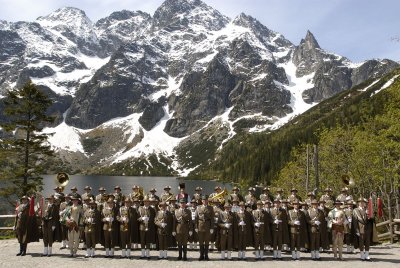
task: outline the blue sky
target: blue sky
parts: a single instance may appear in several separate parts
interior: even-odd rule
[[[373,58],[388,58],[398,61],[400,60],[400,1],[395,0],[260,0],[202,0],[231,18],[243,12],[254,17],[269,28],[282,34],[294,44],[298,44],[305,35],[308,29],[312,32],[323,49],[347,57],[353,61],[357,62]],[[60,7],[71,6],[84,10],[91,20],[95,21],[110,14],[114,11],[125,9],[130,10],[141,10],[151,14],[162,4],[163,0],[34,0],[0,0],[0,19],[10,21],[32,21],[41,16],[46,15]]]

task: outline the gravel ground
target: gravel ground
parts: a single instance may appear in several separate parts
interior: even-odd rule
[[[243,267],[256,264],[259,267],[283,267],[287,268],[294,267],[322,267],[326,268],[333,267],[337,268],[340,267],[363,268],[372,267],[399,267],[400,261],[400,245],[395,245],[385,244],[373,247],[370,252],[371,262],[364,262],[359,260],[359,254],[344,254],[345,261],[335,261],[331,253],[327,253],[321,254],[322,261],[311,261],[309,253],[302,253],[300,261],[291,261],[291,255],[287,254],[283,255],[284,261],[276,261],[272,260],[271,252],[267,252],[265,260],[256,262],[254,259],[254,252],[249,248],[246,253],[247,261],[240,261],[236,259],[237,253],[231,255],[235,257],[233,261],[223,261],[219,260],[220,254],[216,252],[209,253],[211,261],[206,262],[197,260],[199,253],[195,251],[188,251],[189,262],[177,261],[177,251],[169,251],[169,260],[158,260],[158,251],[151,251],[152,256],[151,260],[139,260],[140,251],[136,250],[132,252],[133,259],[119,259],[120,251],[116,251],[116,257],[109,259],[104,258],[104,249],[96,249],[96,258],[84,258],[85,251],[79,249],[77,258],[70,258],[67,250],[60,250],[60,242],[53,245],[53,257],[40,257],[43,250],[43,246],[42,242],[32,243],[28,244],[27,256],[19,257],[15,255],[20,248],[16,239],[0,240],[0,267],[69,267],[85,265],[84,267],[121,267],[144,266],[149,267],[162,266],[163,268],[172,267],[234,267]]]

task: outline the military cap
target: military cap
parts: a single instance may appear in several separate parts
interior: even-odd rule
[[[263,191],[270,191],[270,187],[265,187],[264,186]]]
[[[260,200],[259,200],[255,203],[258,205],[263,205],[263,202]]]
[[[300,204],[299,200],[296,199],[292,201],[293,206],[295,204]]]
[[[197,200],[196,199],[192,199],[190,203],[194,203],[197,204]]]
[[[105,191],[107,190],[103,187],[100,187],[98,191]]]
[[[363,202],[367,203],[368,202],[367,199],[366,199],[362,197],[361,197],[356,201],[359,202]]]
[[[139,186],[135,185],[134,186],[133,184],[132,189],[139,189]]]
[[[60,190],[64,189],[60,186],[58,186],[53,189],[55,190]]]
[[[354,205],[355,204],[353,200],[351,199],[350,199],[346,201],[346,204],[349,205]]]
[[[170,190],[171,188],[171,186],[166,186],[162,189],[167,190],[167,189]]]
[[[221,187],[219,186],[215,186],[214,189],[215,191],[219,189],[220,191],[221,189]]]
[[[47,200],[54,199],[54,195],[50,195],[50,196],[45,199]]]
[[[335,200],[334,205],[338,204],[340,205],[344,204],[339,200]]]
[[[293,188],[292,187],[291,192],[297,192],[299,191],[295,188]]]
[[[232,189],[232,191],[240,191],[240,189],[236,186],[235,185]]]
[[[202,195],[202,200],[207,200],[208,199],[208,195]]]
[[[199,186],[195,188],[195,191],[202,191],[203,190],[201,186],[200,188]]]
[[[154,188],[151,188],[149,192],[156,192],[158,191]]]
[[[307,195],[308,196],[314,196],[316,195],[312,192],[308,192]]]
[[[231,207],[231,204],[227,202],[224,204],[224,207]]]
[[[315,199],[314,198],[311,202],[311,204],[318,204],[319,202]]]
[[[254,187],[250,187],[249,186],[248,191],[255,191],[255,188]]]
[[[276,199],[275,198],[274,203],[281,203],[281,200],[280,199]]]
[[[89,186],[85,186],[84,189],[85,190],[91,190],[93,189]]]
[[[70,189],[73,190],[78,190],[76,186],[74,186]]]
[[[121,187],[117,185],[117,186],[114,187],[114,190],[119,189],[121,190]]]
[[[278,192],[283,192],[283,189],[282,188],[278,188],[277,187],[276,192],[280,193]]]
[[[239,206],[245,206],[245,204],[242,200],[240,203],[239,201]]]
[[[107,203],[114,203],[114,200],[112,198],[108,198]]]
[[[29,198],[25,195],[21,197],[20,200],[22,201],[24,199],[29,200]]]

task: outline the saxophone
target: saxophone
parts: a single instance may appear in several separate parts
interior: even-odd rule
[[[122,224],[122,231],[126,232],[127,230],[128,232],[128,222],[129,224],[128,215],[128,208],[124,207],[121,207],[120,210],[120,217],[119,215],[118,219]]]

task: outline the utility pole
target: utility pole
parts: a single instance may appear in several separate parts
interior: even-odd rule
[[[306,163],[306,192],[308,195],[309,189],[309,146],[307,143],[306,152],[306,158],[307,156]]]

